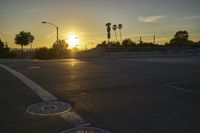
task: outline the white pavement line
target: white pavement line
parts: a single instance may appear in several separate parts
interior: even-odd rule
[[[62,118],[67,122],[72,122],[73,120],[73,124],[77,127],[81,127],[90,125],[90,123],[86,123],[81,117],[74,112],[66,112],[68,113],[61,114],[60,117]]]
[[[165,86],[171,88],[177,89],[177,90],[185,92],[192,93],[200,94],[200,92],[186,89],[175,86],[168,84],[162,84]]]
[[[28,78],[22,74],[14,70],[7,66],[0,64],[1,68],[2,67],[11,73],[20,80],[26,85],[33,91],[42,99],[45,101],[57,100],[57,98],[44,89],[36,83]]]
[[[44,89],[39,85],[22,74],[14,70],[7,66],[0,64],[1,67],[5,69],[11,73],[26,85],[33,91],[42,99],[44,100],[42,101],[46,101],[57,100],[57,98]],[[90,125],[90,123],[86,123],[79,115],[74,112],[68,112],[66,113],[60,114],[59,116],[67,122],[71,123],[75,126],[77,127],[81,127]]]

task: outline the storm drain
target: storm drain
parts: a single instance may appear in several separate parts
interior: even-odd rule
[[[59,133],[112,133],[103,129],[92,127],[80,127],[82,128],[77,128],[73,129],[65,130]]]
[[[67,112],[71,109],[71,105],[67,103],[58,101],[47,101],[45,102],[44,102],[33,104],[29,106],[26,108],[26,112],[33,115],[38,115],[43,116],[56,115]]]

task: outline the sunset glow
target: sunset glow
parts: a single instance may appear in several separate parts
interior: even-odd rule
[[[53,0],[33,0],[35,1],[27,0],[1,0],[0,9],[1,14],[0,31],[0,38],[5,42],[7,42],[8,46],[14,48],[21,47],[14,43],[14,36],[22,30],[30,32],[34,35],[35,39],[32,47],[51,47],[56,40],[56,29],[48,24],[45,25],[40,22],[45,21],[50,22],[59,27],[59,39],[65,39],[70,45],[70,47],[74,47],[78,41],[78,48],[84,49],[89,42],[93,42],[93,44],[88,47],[94,47],[103,41],[107,40],[106,36],[107,36],[105,24],[110,23],[113,25],[123,24],[122,35],[122,39],[129,38],[136,42],[142,37],[143,42],[152,42],[154,34],[156,37],[156,42],[160,44],[164,44],[169,41],[178,30],[187,30],[190,34],[190,40],[199,41],[200,35],[199,24],[200,20],[199,7],[200,1],[194,0],[187,1],[187,0],[164,1],[156,0],[123,0],[119,1],[113,0],[106,1],[80,0],[61,0],[57,1]],[[78,32],[78,40],[73,36],[69,37],[65,34],[72,31],[76,31],[76,36]],[[116,41],[114,32],[112,30],[111,35],[111,41]],[[119,39],[119,31],[117,28],[117,35]]]
[[[69,48],[72,48],[77,47],[79,40],[79,38],[74,34],[70,34],[67,38],[67,43],[69,44]]]

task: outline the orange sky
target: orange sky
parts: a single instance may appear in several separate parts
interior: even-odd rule
[[[44,47],[42,46],[50,47],[56,39],[56,28],[50,25],[41,24],[41,21],[48,21],[56,24],[59,28],[59,38],[67,40],[68,36],[73,33],[75,35],[79,38],[78,44],[78,48],[84,49],[86,44],[90,48],[104,40],[106,40],[106,30],[105,23],[110,22],[113,24],[123,24],[122,34],[123,38],[130,38],[136,42],[139,40],[139,36],[142,36],[144,42],[153,42],[153,35],[156,35],[156,42],[163,44],[169,41],[178,30],[187,30],[190,34],[190,39],[194,41],[200,41],[200,13],[199,9],[200,1],[196,0],[192,0],[188,1],[184,0],[170,0],[166,1],[154,0],[103,0],[55,0],[41,0],[1,0],[0,9],[1,14],[0,29],[0,38],[4,41],[8,42],[8,45],[13,48],[18,46],[14,44],[14,36],[22,30],[31,32],[35,37],[33,45],[35,47]],[[115,40],[113,31],[112,33],[112,40]],[[119,31],[116,32],[119,38]]]

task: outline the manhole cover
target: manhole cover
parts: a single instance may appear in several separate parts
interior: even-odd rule
[[[71,109],[71,105],[67,103],[58,101],[47,101],[49,102],[45,102],[33,104],[27,107],[26,110],[27,113],[34,115],[46,116],[51,115],[56,115],[67,112]]]
[[[81,128],[77,128],[73,129],[65,130],[59,133],[112,133],[103,129],[92,127],[83,127]]]

